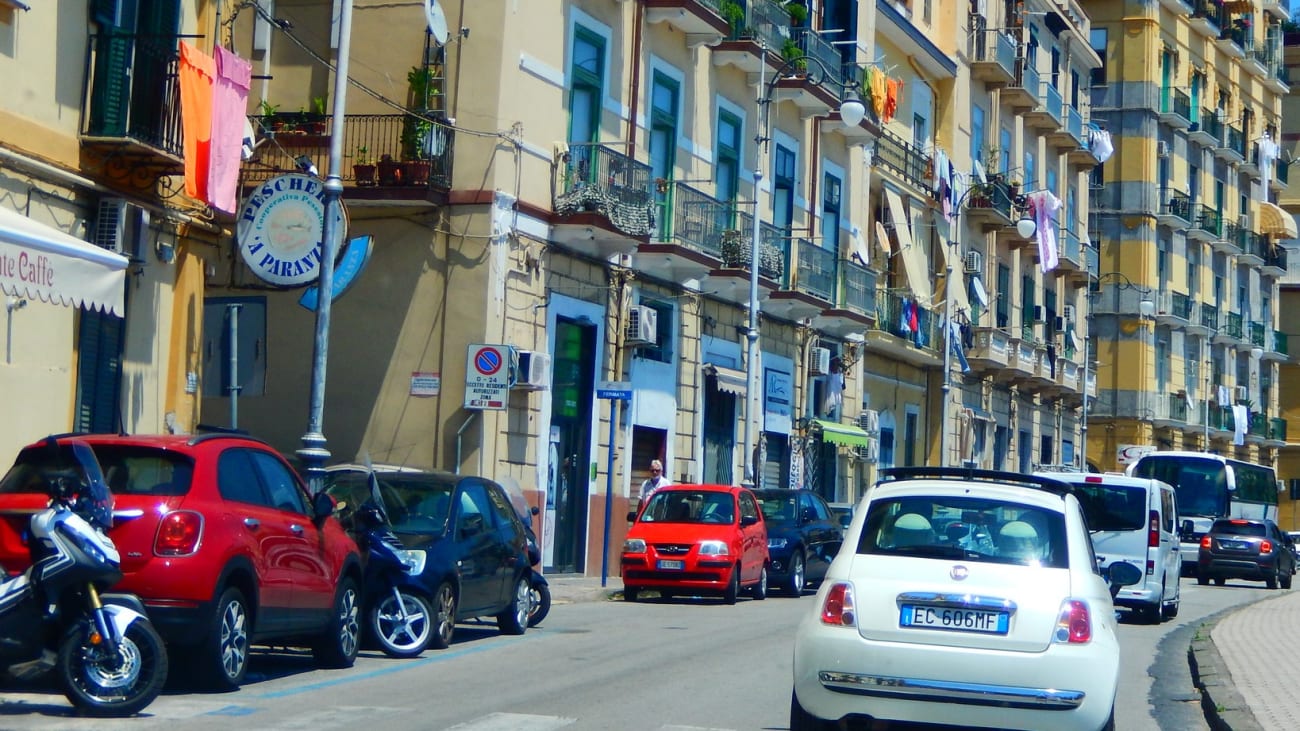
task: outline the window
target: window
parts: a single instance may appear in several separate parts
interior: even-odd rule
[[[672,180],[674,176],[677,136],[678,84],[662,72],[656,71],[653,75],[649,121],[649,153],[652,177],[657,179]],[[656,201],[660,209],[658,216],[661,236],[666,232],[670,217],[666,211],[668,186],[656,188]]]
[[[842,182],[840,178],[826,171],[823,178],[822,195],[821,247],[838,253],[839,248],[840,214],[842,191]]]
[[[1187,279],[1189,296],[1195,298],[1199,289],[1200,255],[1198,246],[1189,241],[1187,256]]]
[[[1046,172],[1046,188],[1054,194],[1058,193],[1058,183],[1057,170],[1049,166]]]
[[[880,428],[878,437],[879,443],[879,452],[878,465],[880,469],[895,467],[894,430],[892,425],[887,427],[882,425]]]
[[[1009,318],[1011,294],[1010,280],[1011,274],[1010,266],[1005,264],[999,264],[997,271],[996,311],[996,327],[1006,329],[1009,325]]]
[[[1037,189],[1036,157],[1033,151],[1026,150],[1024,157],[1024,185],[1023,189],[1026,193]],[[1101,169],[1100,165],[1094,169]]]
[[[1021,295],[1021,323],[1025,330],[1031,332],[1030,328],[1034,325],[1035,311],[1035,281],[1032,275],[1022,276]]]
[[[249,455],[254,467],[269,494],[272,505],[278,509],[304,515],[308,514],[307,504],[304,493],[286,465],[268,453],[250,450]]]
[[[1169,243],[1167,239],[1162,238],[1157,241],[1157,273],[1158,281],[1164,283],[1169,281]]]
[[[246,450],[240,449],[229,449],[220,454],[217,465],[217,480],[219,493],[226,500],[254,505],[267,505],[269,500],[262,490],[261,482]]]
[[[672,362],[674,355],[675,334],[674,329],[674,310],[671,304],[662,301],[648,300],[642,299],[641,304],[654,310],[656,314],[656,345],[637,348],[636,353],[637,357],[666,363]]]
[[[986,143],[985,110],[977,105],[972,106],[972,134],[971,148],[973,160],[984,160],[984,147]]]
[[[742,143],[742,124],[740,119],[734,114],[724,110],[719,110],[715,175],[717,186],[717,195],[720,200],[733,203],[737,199]],[[733,222],[728,222],[729,229]]]
[[[592,31],[576,26],[574,36],[570,70],[569,143],[589,143],[598,141],[604,64],[605,40]]]
[[[773,168],[773,224],[788,235],[791,230],[793,222],[794,192],[796,169],[796,155],[794,151],[778,143],[775,148]]]
[[[914,466],[918,464],[916,460],[917,434],[919,415],[914,407],[908,406],[905,414],[904,437],[904,466]]]
[[[1040,437],[1040,453],[1039,457],[1041,465],[1049,465],[1054,464],[1053,459],[1054,436],[1050,434],[1042,434]]]
[[[1011,164],[1012,133],[1010,128],[1005,126],[1000,129],[999,146],[999,158],[998,162],[999,166],[998,172],[1009,172]]]
[[[1171,366],[1170,359],[1170,342],[1168,334],[1162,334],[1157,336],[1155,344],[1155,364],[1157,387],[1158,393],[1164,395],[1168,390]]]

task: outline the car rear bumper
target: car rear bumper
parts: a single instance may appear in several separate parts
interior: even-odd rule
[[[214,607],[212,602],[180,602],[160,600],[143,600],[148,618],[167,644],[194,644],[205,638],[212,627]]]
[[[1202,576],[1224,578],[1265,579],[1276,575],[1276,558],[1261,559],[1206,557],[1202,557],[1198,564],[1198,570]]]

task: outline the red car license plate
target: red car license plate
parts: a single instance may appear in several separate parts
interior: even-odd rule
[[[682,570],[684,567],[684,561],[680,560],[661,560],[663,559],[657,561],[657,568],[661,570]]]

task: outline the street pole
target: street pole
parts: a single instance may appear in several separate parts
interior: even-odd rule
[[[320,273],[318,283],[319,292],[314,343],[307,430],[301,438],[303,447],[296,452],[303,465],[312,495],[322,491],[324,486],[325,466],[331,455],[326,446],[326,438],[323,433],[323,417],[335,259],[344,231],[340,230],[343,185],[340,174],[345,130],[346,97],[353,1],[341,0],[328,172],[324,185],[324,219],[322,229]]]
[[[940,467],[949,467],[949,441],[951,374],[951,352],[952,346],[951,337],[953,320],[952,315],[953,260],[957,253],[954,238],[950,237],[948,244],[950,250],[945,269],[944,334],[944,347],[941,421]],[[957,234],[960,235],[960,225],[962,217],[959,209]]]
[[[758,110],[756,142],[756,156],[753,173],[754,194],[754,207],[751,248],[749,306],[749,317],[747,338],[746,379],[747,385],[744,432],[744,472],[742,484],[752,488],[757,485],[754,455],[756,404],[760,390],[758,364],[759,342],[759,264],[761,253],[760,237],[761,233],[759,196],[762,174],[763,151],[765,147],[768,115],[768,105],[765,75],[766,63],[760,63]],[[765,58],[765,44],[760,41],[760,58]]]

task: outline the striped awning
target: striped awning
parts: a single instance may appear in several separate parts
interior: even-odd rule
[[[870,445],[870,435],[857,426],[818,419],[812,419],[813,423],[820,428],[822,441],[844,446],[857,447],[865,447]]]
[[[1265,201],[1260,203],[1259,212],[1259,230],[1263,233],[1292,239],[1300,237],[1294,216],[1273,203]]]

